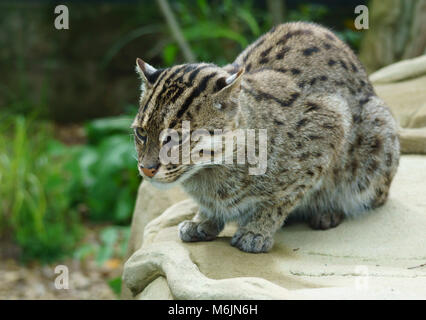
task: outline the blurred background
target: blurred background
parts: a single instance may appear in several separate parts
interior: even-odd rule
[[[165,67],[184,62],[203,61],[224,65],[230,62],[249,44],[276,24],[291,21],[313,21],[329,27],[353,48],[370,72],[399,60],[419,56],[426,51],[426,30],[419,30],[420,22],[426,19],[425,0],[320,1],[260,0],[199,0],[111,1],[1,1],[0,9],[0,299],[114,299],[119,297],[121,270],[129,234],[131,218],[140,178],[137,170],[132,136],[129,127],[138,107],[139,82],[134,70],[135,58],[140,57],[156,67]],[[59,290],[54,288],[54,267],[65,264],[70,270],[70,290]],[[69,10],[69,30],[57,30],[54,26],[55,6],[65,4]],[[369,7],[369,30],[355,30],[355,7],[361,3]]]

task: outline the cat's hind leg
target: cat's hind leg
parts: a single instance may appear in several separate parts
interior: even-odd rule
[[[344,220],[345,216],[344,212],[342,210],[330,207],[331,208],[327,210],[321,209],[321,210],[309,208],[299,208],[293,211],[285,221],[285,226],[296,222],[307,222],[310,227],[315,230],[325,230],[337,227]]]
[[[324,178],[316,189],[314,188],[308,192],[303,199],[289,215],[289,220],[307,222],[310,227],[315,230],[325,230],[337,227],[345,218],[345,209],[342,205],[342,197],[344,193],[340,192],[337,187],[333,183],[331,179]]]
[[[336,210],[334,211],[324,212],[315,214],[310,217],[308,221],[309,225],[312,229],[319,230],[325,230],[336,227],[337,226],[343,221],[344,217],[344,215],[342,211]]]

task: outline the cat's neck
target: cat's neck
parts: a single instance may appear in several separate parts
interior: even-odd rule
[[[200,168],[198,171],[188,178],[182,183],[182,187],[186,190],[185,191],[191,194],[195,193],[198,194],[200,190],[200,188],[205,189],[213,188],[219,183],[221,174],[220,173],[221,168],[218,166],[214,166],[210,167]]]

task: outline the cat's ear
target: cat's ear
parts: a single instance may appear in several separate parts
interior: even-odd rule
[[[223,96],[221,97],[229,95],[233,92],[238,91],[240,90],[240,86],[243,74],[244,74],[244,70],[242,67],[239,71],[231,75],[226,78],[222,78],[220,86],[222,87],[218,93],[218,95]]]
[[[147,86],[151,86],[153,83],[153,78],[155,74],[157,71],[157,69],[142,60],[142,59],[138,58],[136,60],[136,71],[139,75],[143,83],[147,85]]]
[[[234,73],[227,77],[220,78],[216,84],[216,88],[220,88],[218,92],[216,93],[213,105],[215,108],[223,111],[226,110],[228,111],[233,110],[235,111],[235,108],[230,108],[226,106],[235,106],[237,101],[236,98],[241,88],[241,83],[242,77],[244,73],[244,69],[242,67],[238,72]]]

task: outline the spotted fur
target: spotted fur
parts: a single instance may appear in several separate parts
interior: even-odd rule
[[[272,247],[274,234],[287,218],[306,219],[314,229],[325,229],[337,226],[344,217],[354,217],[369,209],[378,207],[386,201],[392,179],[397,169],[399,158],[399,144],[395,122],[389,110],[381,99],[377,97],[363,67],[353,52],[329,30],[315,24],[305,23],[288,23],[276,27],[246,48],[233,63],[223,67],[205,63],[180,65],[165,69],[138,68],[145,86],[140,101],[140,109],[133,124],[134,128],[143,128],[147,134],[145,142],[135,139],[140,167],[158,166],[158,153],[163,142],[159,141],[160,131],[165,128],[182,129],[182,120],[190,120],[192,129],[204,128],[209,132],[219,129],[268,129],[268,156],[266,173],[261,175],[248,175],[248,165],[181,164],[160,166],[155,176],[146,178],[158,186],[169,186],[179,183],[199,203],[200,211],[194,219],[180,224],[179,233],[183,241],[213,240],[228,221],[238,221],[239,227],[230,244],[248,252],[266,252]],[[207,148],[202,152],[215,152]]]

